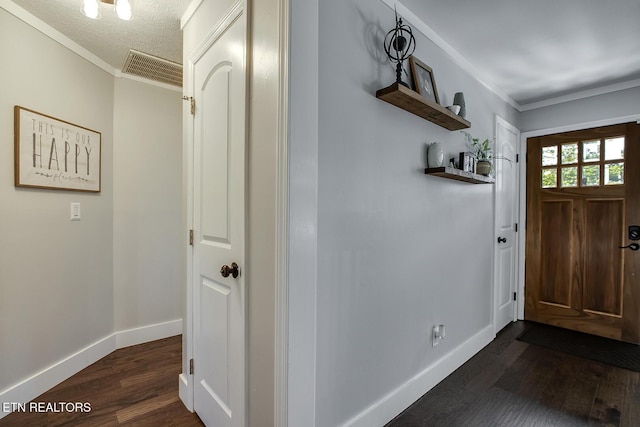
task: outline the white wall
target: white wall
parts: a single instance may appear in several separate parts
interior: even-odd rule
[[[187,238],[181,227],[182,204],[182,151],[181,92],[162,88],[126,79],[116,79],[114,99],[114,208],[113,250],[114,254],[114,314],[115,330],[120,331],[174,320],[182,318],[182,306],[185,275],[181,246]]]
[[[424,175],[426,143],[440,141],[451,156],[465,149],[463,134],[451,132],[374,98],[376,90],[394,81],[394,67],[385,60],[381,40],[394,23],[392,10],[380,2],[327,0],[319,3],[318,155],[317,314],[315,426],[326,426],[389,421],[373,417],[367,422],[356,420],[375,405],[383,407],[389,394],[399,392],[415,377],[487,329],[491,321],[493,230],[493,185],[471,185]],[[455,92],[464,91],[472,135],[492,138],[495,114],[517,125],[517,112],[454,64],[449,57],[421,34],[417,34],[416,56],[433,68],[442,104],[451,104]],[[431,327],[442,322],[447,326],[447,337],[437,348],[431,348]],[[292,41],[304,36],[312,43],[313,35],[292,31]],[[290,282],[290,288],[299,290],[313,284]],[[297,91],[307,91],[292,81],[292,99]],[[305,83],[313,87],[313,79]]]
[[[0,55],[3,59],[0,73],[0,209],[0,391],[24,379],[113,332],[113,77],[4,11],[0,8]],[[102,192],[97,194],[50,190],[14,188],[13,169],[13,105],[18,105],[101,132],[102,136]],[[70,202],[81,202],[82,222],[69,222]]]
[[[0,55],[7,59],[0,68],[0,132],[4,142],[0,147],[0,230],[0,394],[6,402],[32,399],[51,386],[120,346],[180,333],[181,326],[184,271],[183,255],[179,245],[186,237],[182,234],[181,141],[181,93],[130,80],[119,80],[52,39],[32,27],[0,8]],[[49,190],[15,188],[13,178],[13,105],[18,105],[102,132],[102,190],[99,194]],[[70,202],[81,202],[82,221],[69,222]]]
[[[539,130],[612,119],[640,114],[640,87],[628,89],[590,97],[523,112],[521,116],[521,128],[523,132]]]

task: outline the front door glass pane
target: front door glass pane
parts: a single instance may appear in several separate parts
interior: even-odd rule
[[[557,165],[558,157],[558,146],[550,146],[548,147],[542,147],[542,166],[548,166]]]
[[[563,167],[562,170],[562,187],[578,187],[578,182],[577,176],[578,168],[576,167]]]
[[[624,158],[624,153],[625,137],[618,137],[618,138],[605,139],[605,160],[616,160]]]
[[[594,162],[600,160],[600,141],[589,141],[587,142],[583,142],[583,162]]]
[[[593,165],[591,166],[583,166],[582,171],[582,186],[596,186],[600,185],[600,165]]]
[[[624,184],[624,163],[612,163],[605,165],[604,174],[604,184],[609,185]]]
[[[542,174],[542,187],[545,188],[553,188],[557,187],[557,171],[554,167],[553,169],[543,169]]]
[[[574,164],[578,162],[578,144],[566,144],[562,145],[562,155],[561,153],[562,160],[562,164]]]

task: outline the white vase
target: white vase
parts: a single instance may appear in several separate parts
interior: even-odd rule
[[[431,168],[442,167],[444,164],[444,152],[442,146],[442,144],[438,142],[433,142],[435,143],[430,144],[428,148],[427,155],[427,159],[428,167]]]

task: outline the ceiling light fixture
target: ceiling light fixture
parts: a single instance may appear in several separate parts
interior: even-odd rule
[[[133,0],[115,0],[115,10],[118,17],[123,20],[127,21],[131,20],[133,16],[132,13],[132,4]]]
[[[132,10],[133,6],[133,0],[83,0],[82,13],[89,18],[94,19],[101,19],[101,13],[100,2],[114,5],[115,12],[118,17],[123,20],[128,21],[133,18]]]
[[[87,17],[93,19],[100,19],[101,16],[99,4],[98,0],[83,0],[82,13]]]

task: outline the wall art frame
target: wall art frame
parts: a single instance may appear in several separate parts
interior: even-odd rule
[[[470,152],[459,152],[459,162],[458,167],[460,170],[472,173],[476,173],[476,164],[477,160],[475,155]]]
[[[14,109],[14,160],[15,186],[48,189],[91,192],[101,192],[101,133],[97,131],[16,105]]]
[[[432,68],[427,65],[414,56],[411,56],[409,59],[415,91],[424,97],[437,104],[440,104],[439,97]]]

